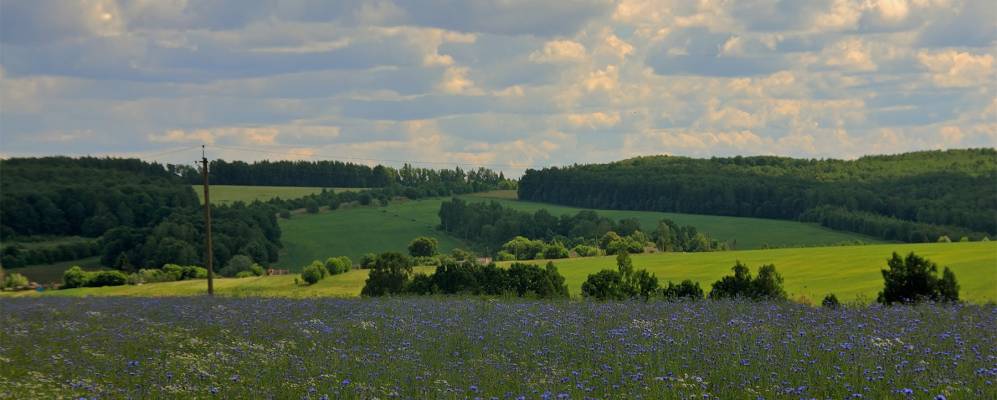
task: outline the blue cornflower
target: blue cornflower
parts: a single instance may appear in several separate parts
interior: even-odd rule
[[[342,385],[345,386],[349,385],[351,382],[351,380],[349,379],[345,379],[342,381]]]
[[[470,391],[473,392],[478,392],[478,386],[474,385],[471,385],[469,388]]]
[[[939,394],[933,399],[938,400],[947,400],[946,396],[942,395],[944,394]]]

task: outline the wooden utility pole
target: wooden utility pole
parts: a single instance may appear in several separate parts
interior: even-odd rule
[[[211,227],[211,216],[209,190],[209,164],[204,152],[204,145],[202,145],[202,174],[203,180],[204,206],[205,234],[205,260],[207,272],[208,295],[213,297],[213,257]]]

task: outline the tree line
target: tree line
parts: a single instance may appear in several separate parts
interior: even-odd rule
[[[400,186],[424,191],[423,196],[435,196],[475,192],[502,188],[509,189],[514,188],[515,183],[505,178],[503,173],[481,168],[464,171],[459,166],[452,169],[439,169],[417,168],[407,164],[398,169],[382,165],[373,166],[337,161],[290,161],[286,160],[272,161],[266,160],[254,162],[215,160],[210,162],[209,179],[212,184],[227,185],[272,186],[303,186],[333,188],[338,187],[361,188],[376,188],[392,186]],[[190,166],[174,166],[176,170],[188,184],[199,184],[203,181],[200,171]]]
[[[625,209],[784,219],[804,219],[837,229],[859,232],[886,239],[915,242],[934,241],[940,234],[955,237],[967,236],[974,240],[997,233],[997,184],[997,149],[969,149],[965,150],[929,151],[887,156],[870,156],[851,161],[794,159],[782,157],[742,157],[699,159],[667,156],[640,157],[608,164],[578,165],[526,171],[519,183],[519,199],[591,208]]]
[[[475,244],[486,254],[510,255],[519,260],[538,258],[565,258],[557,256],[548,257],[543,254],[565,254],[568,249],[574,249],[581,256],[598,254],[582,254],[592,248],[601,249],[608,254],[615,254],[621,251],[640,253],[651,244],[661,251],[709,251],[725,249],[726,243],[716,241],[691,226],[681,226],[670,220],[662,219],[654,231],[649,234],[642,233],[640,222],[632,218],[615,221],[590,210],[584,210],[572,215],[554,216],[544,208],[531,213],[504,206],[497,202],[468,202],[458,198],[442,202],[439,213],[440,228],[447,233]]]

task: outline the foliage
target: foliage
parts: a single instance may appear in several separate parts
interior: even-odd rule
[[[704,296],[704,292],[699,283],[688,279],[686,279],[676,285],[669,281],[667,286],[663,287],[661,291],[662,296],[667,300],[673,301],[678,300],[701,300]]]
[[[24,275],[17,273],[10,273],[6,274],[0,273],[0,290],[7,289],[17,289],[29,286],[29,280]]]
[[[825,296],[821,303],[822,307],[827,308],[834,309],[839,307],[840,303],[837,297],[832,293]]]
[[[580,257],[591,257],[598,256],[600,253],[598,247],[580,244],[571,249],[572,251]]]
[[[549,244],[545,244],[542,252],[542,258],[547,259],[561,259],[569,257],[569,252],[567,248],[559,241],[555,241]]]
[[[582,284],[582,293],[584,297],[602,300],[623,300],[633,298],[649,299],[658,293],[659,285],[657,277],[643,269],[635,270],[628,252],[619,252],[617,256],[617,270],[605,269],[589,276],[587,280]]]
[[[497,201],[469,203],[459,198],[454,198],[441,204],[439,214],[442,230],[462,239],[469,240],[488,252],[493,252],[499,249],[514,254],[519,261],[532,259],[542,252],[544,243],[560,242],[568,247],[580,245],[597,245],[611,255],[623,250],[633,253],[641,253],[652,239],[639,230],[640,224],[638,220],[629,218],[613,221],[589,210],[579,211],[574,216],[563,215],[556,217],[543,208],[531,213],[504,206]],[[690,226],[680,226],[669,220],[662,220],[663,225],[671,228],[662,236],[661,243],[672,251],[709,251],[721,247],[704,235],[698,235],[696,229]],[[703,243],[692,244],[695,239]]]
[[[752,278],[749,268],[738,260],[732,269],[734,275],[724,276],[713,284],[709,297],[713,299],[734,298],[744,298],[754,300],[784,300],[788,297],[783,287],[783,279],[772,264],[763,265],[759,269],[757,277]]]
[[[234,277],[241,272],[246,271],[252,272],[255,276],[263,275],[264,270],[249,257],[244,255],[234,255],[223,268],[218,271],[219,275],[227,277]]]
[[[83,239],[65,243],[27,248],[21,242],[5,246],[0,251],[0,263],[9,268],[17,268],[31,265],[48,264],[64,261],[71,261],[91,257],[100,253],[99,241]]]
[[[942,235],[938,237],[937,242],[942,243],[950,243],[953,241],[946,235]]]
[[[412,240],[408,246],[409,255],[413,257],[431,257],[437,255],[439,243],[437,239],[430,237],[421,236]]]
[[[373,265],[370,270],[368,277],[362,290],[360,295],[367,296],[379,296],[399,294],[403,293],[412,276],[412,269],[411,260],[404,255],[396,252],[387,252],[378,255]]]
[[[832,228],[862,233],[890,240],[925,242],[940,235],[977,237],[997,233],[997,185],[997,150],[985,149],[930,151],[884,156],[866,156],[853,161],[795,159],[769,156],[697,159],[668,156],[640,157],[613,163],[527,170],[519,182],[518,199],[594,208],[658,211],[815,221]]]
[[[333,257],[327,259],[324,265],[326,269],[330,275],[335,275],[347,272],[352,268],[352,262],[349,257],[343,256]]]
[[[318,261],[316,261],[311,264],[303,269],[301,275],[302,279],[309,285],[314,284],[325,278],[328,274],[325,265]]]
[[[85,279],[82,286],[87,287],[121,286],[126,284],[129,277],[120,271],[106,271],[85,272]]]
[[[954,302],[959,300],[959,286],[954,273],[946,266],[941,277],[936,277],[938,267],[936,263],[910,252],[905,258],[894,252],[887,262],[889,269],[882,271],[884,282],[884,290],[877,296],[877,301],[884,304],[903,303],[915,303],[923,301],[946,302]]]

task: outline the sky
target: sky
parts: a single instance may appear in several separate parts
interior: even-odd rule
[[[527,168],[610,161],[642,155],[665,154],[690,156],[775,155],[810,158],[855,158],[863,155],[933,149],[997,146],[997,2],[990,0],[761,0],[757,1],[633,0],[489,1],[467,0],[0,0],[0,157],[58,154],[131,156],[166,162],[192,163],[205,143],[211,159],[330,159],[394,165],[410,160],[420,167],[487,166],[515,176]]]

